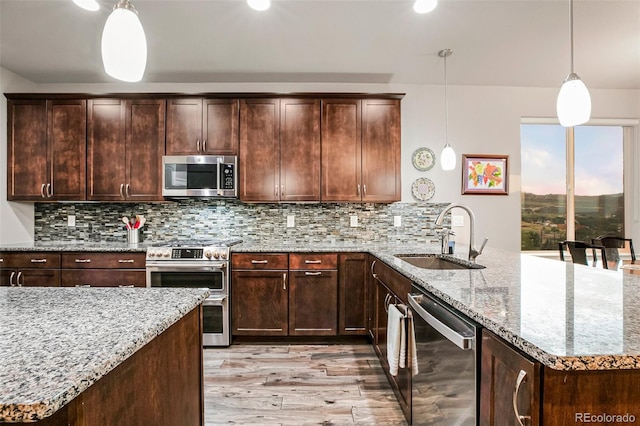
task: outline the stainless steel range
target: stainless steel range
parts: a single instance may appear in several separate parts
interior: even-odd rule
[[[146,258],[146,281],[147,287],[176,287],[209,288],[211,294],[203,304],[203,346],[226,346],[230,345],[229,272],[229,247],[242,241],[240,240],[218,240],[214,241],[167,242],[148,248]]]

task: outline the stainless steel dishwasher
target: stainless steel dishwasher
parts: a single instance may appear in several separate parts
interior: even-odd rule
[[[476,425],[478,409],[477,393],[479,382],[478,370],[480,365],[478,350],[480,327],[461,315],[454,312],[436,299],[425,294],[414,284],[408,298],[412,310],[416,344],[414,348],[417,361],[418,372],[412,379],[412,425]]]

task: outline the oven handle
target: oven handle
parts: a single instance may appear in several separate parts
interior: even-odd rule
[[[472,336],[467,336],[463,335],[457,330],[451,328],[422,307],[420,303],[421,299],[425,296],[408,293],[408,298],[409,304],[420,317],[446,338],[460,348],[460,349],[467,350],[473,349],[473,342],[475,338],[475,334]],[[450,315],[451,318],[458,319],[458,317],[451,313],[447,312],[441,312],[442,315]]]
[[[223,297],[209,298],[205,299],[203,303],[204,306],[217,306],[224,302],[226,300],[227,296],[221,296]]]
[[[177,272],[191,271],[198,272],[207,271],[226,270],[227,266],[227,263],[213,264],[202,265],[174,264],[169,265],[167,264],[160,265],[148,264],[147,262],[146,269],[151,272],[170,272],[179,271]]]

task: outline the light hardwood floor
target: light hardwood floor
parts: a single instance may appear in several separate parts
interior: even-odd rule
[[[240,344],[225,348],[205,348],[204,357],[205,425],[210,426],[222,424],[297,425],[313,424],[330,425],[407,425],[405,419],[373,350],[370,345],[257,345]]]

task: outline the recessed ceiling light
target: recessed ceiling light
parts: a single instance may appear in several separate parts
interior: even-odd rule
[[[74,3],[80,7],[86,10],[93,11],[98,11],[100,7],[96,0],[73,0]]]
[[[259,11],[263,11],[269,9],[271,3],[270,0],[247,0],[248,5],[252,8]]]
[[[433,11],[436,7],[438,3],[437,0],[416,0],[413,7],[414,11],[421,14],[427,13]]]

